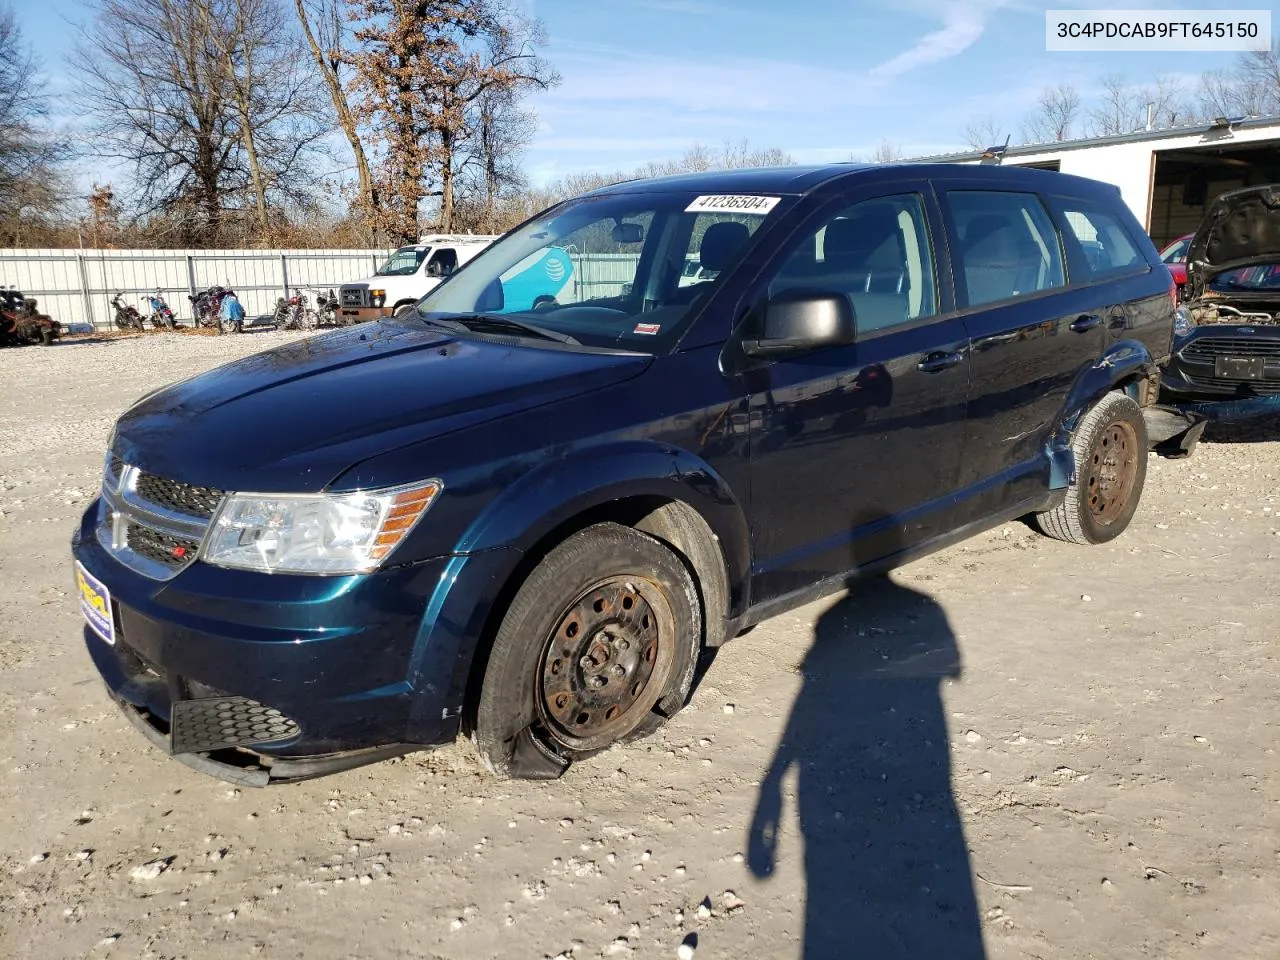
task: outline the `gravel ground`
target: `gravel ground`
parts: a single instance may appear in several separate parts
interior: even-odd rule
[[[1071,548],[1013,524],[906,567],[883,582],[770,621],[720,652],[686,711],[650,740],[611,752],[547,785],[493,782],[463,744],[287,788],[241,791],[187,769],[150,748],[109,704],[85,652],[71,586],[67,537],[99,481],[102,448],[115,415],[150,388],[299,335],[267,331],[236,337],[161,335],[0,351],[0,771],[0,956],[20,958],[509,958],[674,957],[681,946],[701,957],[1156,958],[1280,957],[1280,764],[1275,750],[1280,679],[1277,666],[1280,428],[1216,433],[1188,461],[1151,460],[1147,491],[1131,530],[1107,547]]]

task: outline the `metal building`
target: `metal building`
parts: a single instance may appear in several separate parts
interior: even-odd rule
[[[1261,118],[1222,118],[1212,121],[1096,138],[992,148],[988,150],[915,158],[924,162],[993,163],[1051,169],[1115,184],[1158,248],[1196,229],[1209,204],[1221,194],[1238,187],[1280,182],[1280,116]]]

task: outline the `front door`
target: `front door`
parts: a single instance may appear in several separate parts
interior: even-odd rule
[[[778,358],[751,371],[746,378],[751,412],[751,520],[754,542],[753,600],[766,601],[827,580],[931,538],[949,528],[962,447],[969,369],[967,334],[960,319],[941,319],[943,307],[933,242],[938,229],[936,210],[926,182],[897,183],[891,192],[854,191],[823,209],[781,254],[759,290],[761,302],[783,290],[798,287],[843,293],[851,299],[857,319],[857,340],[851,345]]]

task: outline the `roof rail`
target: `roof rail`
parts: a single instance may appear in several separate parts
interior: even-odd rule
[[[419,244],[454,243],[462,243],[498,240],[498,235],[456,234],[430,234],[420,237]]]

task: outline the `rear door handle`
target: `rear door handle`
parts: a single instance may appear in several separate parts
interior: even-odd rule
[[[1082,315],[1070,324],[1070,328],[1073,332],[1082,333],[1094,328],[1102,322],[1102,318],[1095,313],[1090,315]]]
[[[920,371],[928,373],[939,372],[957,365],[963,360],[962,356],[958,351],[949,353],[931,353],[920,360],[917,366]]]

